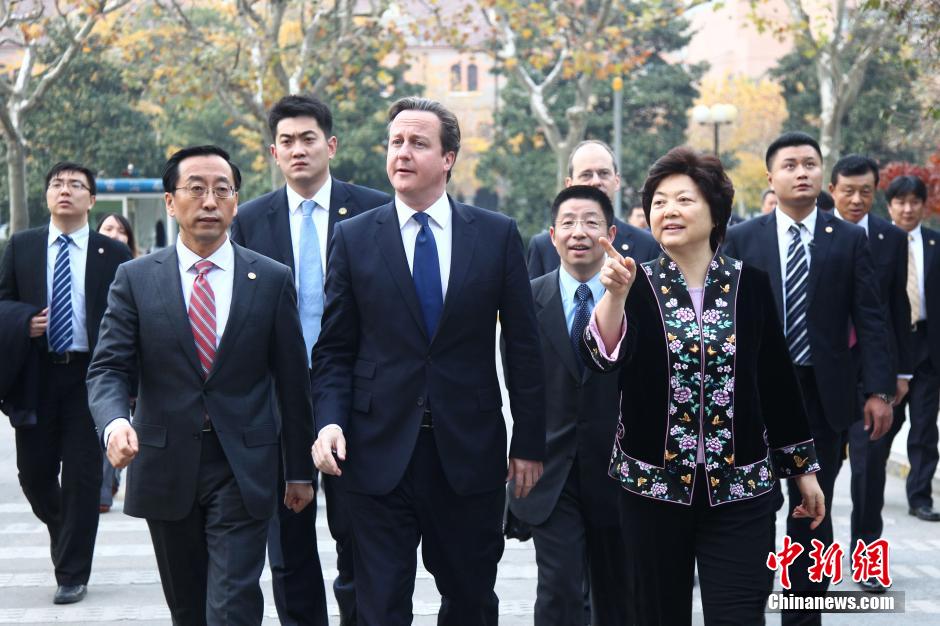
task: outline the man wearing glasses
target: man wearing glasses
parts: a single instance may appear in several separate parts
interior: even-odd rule
[[[102,454],[88,406],[85,379],[91,354],[97,343],[99,326],[107,304],[107,293],[118,266],[132,257],[127,246],[90,230],[87,217],[95,202],[95,173],[78,163],[59,162],[46,175],[46,199],[50,215],[49,224],[14,234],[6,247],[0,267],[0,300],[17,301],[35,306],[35,312],[22,332],[28,333],[36,359],[24,370],[18,383],[32,398],[25,400],[35,408],[35,422],[16,427],[16,450],[20,484],[35,514],[48,528],[57,585],[54,601],[57,605],[77,602],[85,598],[98,524],[98,494],[102,477]]]
[[[117,272],[88,377],[89,405],[113,466],[130,466],[124,513],[147,520],[165,595],[174,624],[261,624],[264,605],[259,581],[264,565],[268,524],[280,499],[294,512],[302,511],[313,499],[313,465],[309,450],[313,440],[313,416],[304,345],[292,274],[286,266],[230,242],[227,233],[237,207],[240,174],[225,151],[212,145],[182,149],[168,160],[162,175],[167,213],[176,219],[180,233],[175,245],[128,263]],[[130,377],[139,368],[138,402],[132,426],[127,419]],[[286,490],[276,489],[282,452]]]

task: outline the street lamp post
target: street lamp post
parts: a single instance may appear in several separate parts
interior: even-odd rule
[[[714,137],[713,142],[714,155],[719,156],[719,129],[722,124],[731,124],[736,120],[738,112],[737,108],[732,104],[719,103],[711,106],[703,105],[699,105],[693,108],[692,113],[692,117],[694,121],[702,125],[709,124],[713,126]]]

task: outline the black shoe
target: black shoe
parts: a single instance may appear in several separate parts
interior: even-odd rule
[[[76,603],[84,599],[87,592],[87,587],[84,583],[80,585],[59,585],[54,596],[54,604],[67,604]]]
[[[869,580],[862,581],[858,583],[862,590],[869,593],[878,594],[885,593],[887,588],[878,581],[879,580],[873,579],[867,579]]]
[[[940,512],[936,511],[931,506],[921,506],[917,507],[911,507],[909,510],[909,514],[923,521],[937,522],[940,521]]]

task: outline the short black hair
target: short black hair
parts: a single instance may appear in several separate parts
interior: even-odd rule
[[[835,208],[834,197],[824,190],[821,190],[816,202],[816,206],[818,210],[827,211],[831,211]]]
[[[772,189],[768,188],[763,191],[761,195],[761,204],[765,200],[768,195],[772,194],[776,195],[775,191]]]
[[[718,157],[710,154],[702,154],[687,146],[681,146],[672,149],[654,163],[649,172],[641,192],[644,210],[648,223],[652,223],[650,217],[653,196],[663,180],[673,175],[686,175],[691,178],[708,204],[714,226],[709,239],[712,250],[716,250],[725,237],[728,222],[731,216],[734,188]]]
[[[919,177],[912,175],[902,175],[893,179],[888,186],[885,192],[886,199],[889,204],[896,197],[904,196],[913,194],[923,202],[927,202],[928,192],[927,187],[924,181]]]
[[[765,155],[765,165],[768,171],[770,171],[773,158],[779,150],[789,147],[808,145],[812,147],[817,153],[822,161],[821,150],[818,143],[813,137],[806,133],[798,131],[791,131],[782,134],[770,144]]]
[[[873,159],[867,156],[855,154],[849,154],[840,158],[833,167],[830,179],[831,184],[837,185],[839,176],[858,176],[863,175],[870,171],[873,173],[875,186],[877,187],[879,180],[879,170],[878,163]]]
[[[582,199],[596,202],[600,207],[607,223],[608,227],[614,225],[614,210],[610,199],[606,193],[595,187],[587,185],[573,185],[560,191],[553,201],[551,212],[552,224],[556,221],[561,204],[572,199]]]
[[[239,169],[231,160],[228,152],[218,146],[210,145],[203,145],[184,148],[176,152],[168,159],[163,168],[162,179],[164,191],[172,194],[176,189],[179,177],[179,166],[182,161],[188,158],[200,156],[218,156],[224,159],[231,168],[235,190],[241,189],[241,175]]]
[[[439,102],[428,98],[413,96],[409,96],[400,99],[393,103],[389,110],[387,118],[389,128],[398,114],[409,110],[429,112],[437,116],[441,125],[440,138],[443,154],[454,152],[454,163],[459,152],[461,140],[461,133],[456,115]],[[453,166],[448,170],[446,181],[450,181]]]
[[[96,196],[96,177],[94,172],[89,168],[76,162],[66,161],[60,161],[54,165],[47,173],[45,177],[45,187],[48,187],[53,178],[56,178],[60,173],[70,171],[78,172],[82,174],[86,177],[91,196]]]
[[[280,121],[286,118],[309,117],[315,118],[320,128],[327,137],[331,136],[333,123],[332,113],[326,104],[314,96],[305,94],[285,96],[272,106],[268,114],[268,123],[272,138],[277,139],[277,127]]]
[[[110,218],[114,218],[121,226],[124,230],[128,238],[127,245],[131,252],[133,257],[138,256],[138,251],[136,243],[136,239],[133,228],[128,220],[121,213],[106,213],[99,216],[97,223],[96,232],[100,232],[105,221]]]

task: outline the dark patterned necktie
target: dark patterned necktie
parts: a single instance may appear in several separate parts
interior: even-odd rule
[[[443,307],[443,299],[439,258],[435,240],[429,222],[429,216],[422,212],[416,212],[413,217],[421,225],[416,239],[413,260],[413,278],[425,323],[429,341],[434,337]]]
[[[809,342],[806,316],[808,308],[807,286],[808,266],[805,248],[801,239],[801,230],[806,227],[801,224],[792,224],[788,230],[792,236],[792,240],[788,250],[786,270],[786,338],[791,357],[795,365],[808,365],[810,361],[810,346]]]
[[[71,290],[71,279],[69,253],[69,245],[72,240],[68,235],[61,234],[57,239],[60,245],[57,254],[53,271],[52,299],[50,304],[48,336],[49,345],[54,352],[61,354],[67,351],[72,344],[73,336]]]
[[[584,365],[581,361],[580,354],[580,348],[584,332],[589,322],[592,310],[590,304],[592,294],[590,288],[585,284],[580,284],[577,289],[575,295],[576,305],[574,317],[570,333],[570,337],[575,354],[576,360],[579,365],[579,369],[583,370]]]

